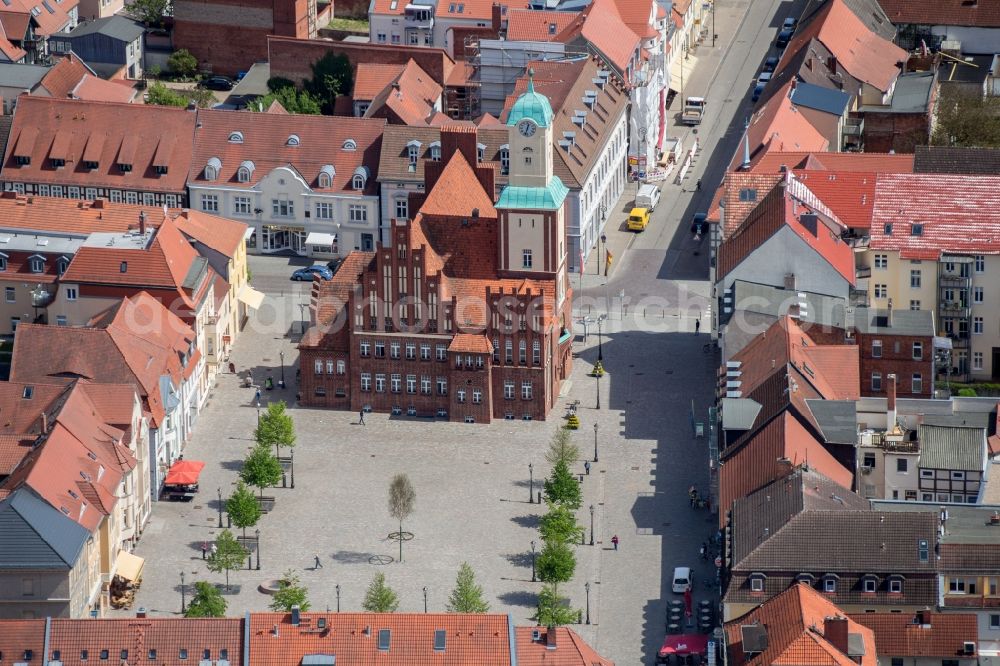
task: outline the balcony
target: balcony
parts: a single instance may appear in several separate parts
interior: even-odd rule
[[[939,286],[946,288],[969,288],[971,281],[971,277],[967,276],[963,276],[956,274],[942,274],[939,279]]]
[[[946,336],[951,340],[953,350],[954,349],[969,349],[969,335],[960,333],[956,334],[952,333]]]
[[[860,267],[856,269],[856,278],[859,279],[867,278],[871,277],[872,268],[868,267]]]
[[[846,137],[860,137],[864,131],[864,118],[854,118],[850,117],[845,120],[843,128],[843,135]]]
[[[426,5],[411,5],[406,5],[404,17],[404,28],[411,29],[432,30],[434,23],[434,8]]]
[[[940,304],[939,311],[942,317],[947,318],[951,318],[968,319],[971,315],[971,309],[969,306],[956,301],[945,301]]]

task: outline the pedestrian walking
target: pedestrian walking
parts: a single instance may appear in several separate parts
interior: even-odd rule
[[[619,537],[616,535],[614,535],[611,540],[612,543],[615,551],[619,550],[618,549],[619,543]]]
[[[201,546],[202,558],[204,560],[208,559],[207,558],[208,544],[204,541]]]
[[[697,335],[700,331],[700,318],[697,318],[695,324],[695,329]]]
[[[702,183],[701,179],[698,179],[696,184],[696,188],[699,192],[702,188]]]
[[[359,419],[359,424],[362,425],[366,425],[364,417],[364,411],[362,408],[359,413],[360,421]]]
[[[261,392],[259,388],[257,388],[255,396],[255,399],[258,406],[260,405],[261,396]]]
[[[211,546],[210,551],[211,549],[211,555],[214,557],[217,553],[217,547],[215,543],[212,543]]]
[[[317,569],[323,568],[323,566],[319,556],[315,554],[314,559],[314,570],[319,570]]]
[[[585,464],[584,464],[586,475],[590,475],[591,468],[591,464],[590,461],[585,461]]]

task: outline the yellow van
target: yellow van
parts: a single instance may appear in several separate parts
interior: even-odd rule
[[[628,229],[632,231],[643,231],[648,224],[649,220],[650,212],[648,208],[640,207],[636,207],[631,210],[628,220]]]

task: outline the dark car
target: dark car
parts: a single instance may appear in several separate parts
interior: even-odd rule
[[[342,258],[336,258],[331,260],[326,263],[326,267],[330,270],[332,274],[335,274],[343,260]]]
[[[300,268],[293,272],[291,279],[295,281],[313,280],[313,275],[319,275],[321,279],[326,280],[332,279],[333,273],[326,265],[314,265],[308,267]]]
[[[789,17],[784,20],[782,25],[782,29],[786,30],[794,31],[797,26],[797,20],[793,17]]]
[[[229,91],[233,89],[235,84],[233,80],[224,76],[212,76],[202,81],[200,86],[209,90],[222,91]]]
[[[776,68],[779,61],[778,56],[769,56],[765,61],[762,71],[765,72],[774,72]]]
[[[699,236],[705,233],[707,225],[707,213],[695,213],[692,219],[691,232]]]
[[[778,34],[776,41],[776,46],[783,49],[787,46],[792,36],[794,31],[786,28],[781,30]]]

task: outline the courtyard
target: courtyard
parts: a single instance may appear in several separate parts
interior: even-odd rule
[[[713,516],[687,506],[686,489],[690,483],[707,484],[706,444],[692,435],[689,403],[702,389],[710,389],[711,364],[694,351],[701,343],[690,333],[663,334],[630,330],[631,322],[606,321],[603,349],[608,374],[600,383],[602,410],[595,409],[595,381],[587,375],[597,355],[597,336],[574,342],[575,362],[572,380],[549,421],[500,421],[488,426],[368,414],[361,426],[355,413],[297,408],[295,404],[296,340],[301,329],[298,304],[306,300],[308,285],[287,281],[296,259],[251,257],[254,284],[268,295],[263,307],[241,335],[230,359],[238,374],[220,373],[185,450],[185,459],[205,461],[198,497],[191,503],[159,502],[135,552],[146,559],[142,586],[131,611],[114,611],[125,616],[144,606],[151,615],[178,615],[181,607],[181,572],[189,599],[193,581],[224,582],[224,574],[209,573],[200,548],[219,534],[218,488],[224,501],[234,488],[256,424],[255,389],[242,387],[241,378],[250,370],[258,384],[271,375],[277,387],[283,365],[287,388],[262,392],[262,402],[285,400],[295,423],[294,486],[266,490],[277,503],[260,521],[260,569],[232,571],[228,615],[266,609],[270,599],[257,587],[291,569],[300,575],[314,610],[360,611],[366,588],[377,571],[400,596],[400,611],[424,612],[436,612],[444,611],[461,562],[471,564],[493,612],[510,613],[517,624],[530,624],[541,583],[531,583],[531,541],[542,547],[536,526],[546,506],[529,502],[530,464],[536,498],[549,467],[544,454],[570,403],[578,399],[581,428],[572,435],[583,456],[574,470],[581,475],[585,502],[578,515],[588,543],[577,548],[576,577],[560,588],[574,607],[586,612],[588,581],[591,624],[573,625],[601,653],[619,662],[647,660],[662,640],[670,574],[674,565],[702,566],[696,578],[695,598],[704,598],[703,580],[712,573],[708,563],[698,562],[698,547],[713,531]],[[415,536],[404,544],[403,561],[398,561],[398,543],[387,536],[398,528],[387,509],[389,481],[396,473],[408,473],[416,492],[416,509],[403,527]],[[590,546],[590,505],[594,506],[594,546]],[[620,551],[613,551],[610,537],[619,535]],[[583,461],[592,460],[591,475],[584,475]],[[596,424],[599,461],[593,463]],[[649,344],[662,345],[655,356],[649,355]],[[678,318],[667,325],[678,328],[686,324]]]

